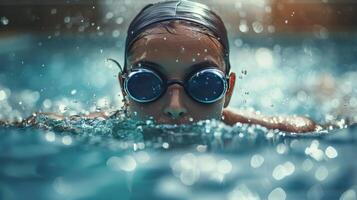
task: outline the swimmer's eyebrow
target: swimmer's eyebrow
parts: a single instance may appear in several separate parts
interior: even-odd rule
[[[213,61],[209,59],[208,59],[201,62],[197,63],[194,64],[189,67],[190,69],[186,74],[186,75],[191,73],[194,71],[198,71],[205,68],[210,67],[211,67],[219,69],[221,68]],[[163,73],[165,73],[165,68],[161,65],[157,63],[151,61],[145,60],[140,60],[132,64],[133,67],[139,67],[140,64],[152,69],[155,71]]]
[[[219,69],[219,67],[214,61],[210,60],[207,59],[207,60],[197,63],[196,63],[191,66],[190,67],[191,71],[190,69],[191,73],[193,71],[198,71],[205,68],[210,67],[216,68]]]

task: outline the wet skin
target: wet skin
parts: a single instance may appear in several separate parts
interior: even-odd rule
[[[222,49],[221,45],[217,40],[206,35],[195,31],[192,27],[180,24],[176,24],[175,29],[175,34],[170,33],[162,27],[158,27],[148,30],[146,35],[135,42],[130,50],[127,62],[129,70],[133,68],[138,68],[138,63],[148,62],[155,63],[154,70],[158,71],[169,80],[179,80],[183,81],[189,73],[200,68],[214,67],[226,74],[226,68],[222,53]],[[170,85],[164,95],[155,101],[148,103],[139,103],[131,99],[122,91],[126,101],[126,108],[130,116],[142,120],[152,117],[157,123],[174,124],[180,124],[193,122],[205,119],[221,119],[223,108],[228,105],[234,88],[234,80],[235,74],[231,73],[231,85],[225,97],[213,103],[207,104],[200,103],[194,100],[187,94],[182,86],[178,84]],[[123,88],[123,80],[119,77],[122,88]],[[201,64],[208,63],[204,65]]]

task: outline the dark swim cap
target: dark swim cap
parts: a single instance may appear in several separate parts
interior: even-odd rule
[[[229,53],[229,45],[228,41],[227,32],[223,22],[220,17],[205,5],[200,3],[184,0],[178,1],[167,1],[149,4],[142,9],[138,14],[131,22],[128,29],[125,48],[124,67],[125,72],[127,68],[126,58],[127,58],[128,51],[139,35],[144,31],[149,28],[154,24],[165,21],[178,20],[182,20],[192,22],[207,28],[217,39],[222,45],[224,50],[224,58],[226,65],[226,73],[228,74],[230,70]]]

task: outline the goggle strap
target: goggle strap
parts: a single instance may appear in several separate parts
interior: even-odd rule
[[[119,74],[120,73],[123,73],[123,69],[120,64],[119,62],[114,59],[110,58],[107,58],[107,61],[111,61],[117,65],[120,70]]]

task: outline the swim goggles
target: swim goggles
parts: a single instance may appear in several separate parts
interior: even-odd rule
[[[133,67],[130,71],[122,75],[124,91],[127,93],[130,98],[137,102],[144,103],[152,102],[160,98],[166,91],[169,86],[175,84],[181,85],[189,96],[193,99],[198,102],[207,104],[215,102],[221,99],[225,94],[227,92],[229,79],[223,72],[212,66],[208,66],[203,69],[190,73],[183,81],[177,80],[168,80],[158,72],[152,69],[149,64],[144,63],[140,63],[140,68]]]

